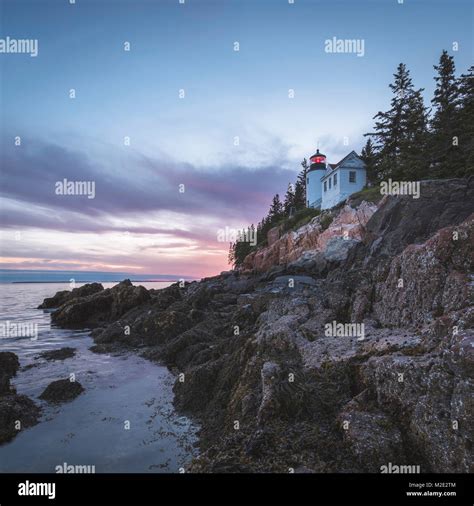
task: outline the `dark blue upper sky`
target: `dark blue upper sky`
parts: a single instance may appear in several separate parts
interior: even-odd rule
[[[284,193],[287,183],[294,178],[301,159],[312,154],[317,142],[333,163],[352,149],[360,151],[364,132],[370,131],[373,114],[388,107],[390,98],[388,85],[399,62],[408,64],[415,86],[424,88],[427,104],[433,93],[433,66],[444,48],[454,55],[458,73],[463,72],[473,63],[473,4],[471,0],[368,0],[278,0],[186,0],[184,5],[175,0],[79,0],[72,6],[68,0],[1,0],[1,37],[39,39],[39,56],[0,54],[3,139],[7,169],[19,180],[8,185],[10,216],[17,216],[16,226],[42,227],[37,208],[28,217],[23,202],[62,212],[75,212],[75,228],[91,217],[109,231],[111,214],[116,220],[122,210],[130,229],[130,212],[179,212],[202,216],[202,224],[220,216],[230,225],[259,220],[273,193]],[[65,177],[83,173],[109,185],[86,210],[51,199],[40,191],[45,179],[61,177],[62,169]],[[326,39],[363,39],[365,55],[325,53]],[[172,188],[185,179],[195,192],[184,201],[176,201]],[[20,134],[24,149],[13,149],[11,139]],[[128,198],[118,198],[122,187],[128,187]],[[54,230],[52,215],[42,224]],[[131,147],[122,146],[125,135],[131,138]],[[76,89],[76,99],[69,99],[69,89]],[[51,152],[56,153],[58,164],[51,163]],[[42,177],[27,190],[25,181],[33,181]],[[131,51],[124,51],[124,42],[131,42]],[[145,271],[157,270],[155,265],[148,263]],[[179,98],[179,89],[185,90],[185,99]],[[233,51],[236,40],[240,45],[239,52]],[[40,247],[30,256],[38,258]]]
[[[426,89],[429,99],[433,88],[433,68],[443,48],[455,55],[458,69],[466,69],[472,62],[472,3],[468,0],[406,0],[400,5],[397,0],[296,0],[293,5],[284,0],[187,0],[183,6],[176,0],[77,0],[74,6],[66,0],[3,0],[3,33],[12,37],[38,38],[39,57],[2,57],[2,70],[10,77],[3,82],[4,111],[7,130],[13,126],[28,130],[33,135],[58,135],[68,130],[112,142],[128,134],[151,149],[160,150],[174,159],[194,161],[200,165],[221,162],[229,150],[224,140],[239,136],[241,145],[261,144],[267,137],[311,151],[317,137],[324,148],[326,136],[331,137],[327,148],[339,156],[345,149],[336,145],[346,135],[353,144],[364,129],[370,127],[372,114],[387,105],[388,85],[397,63],[404,61],[412,72],[415,84]],[[324,41],[333,37],[365,40],[365,55],[324,53]],[[265,163],[264,149],[252,158],[248,152],[242,161]],[[76,88],[77,98],[73,106],[66,93],[71,88]],[[123,52],[123,41],[131,42],[131,52]],[[300,158],[306,153],[292,150],[290,158]],[[178,89],[185,89],[186,100],[179,100]],[[233,52],[233,41],[240,42],[240,52]],[[295,89],[295,99],[288,100],[289,88]],[[453,42],[459,43],[459,52],[451,51]],[[48,118],[48,128],[44,128],[45,114]]]

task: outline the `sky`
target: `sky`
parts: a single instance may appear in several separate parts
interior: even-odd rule
[[[354,149],[359,153],[376,112],[389,108],[390,94],[388,87],[397,65],[403,61],[411,72],[415,87],[424,88],[425,103],[432,99],[434,67],[443,48],[454,56],[459,75],[473,63],[473,3],[469,0],[293,0],[183,0],[74,0],[0,0],[0,39],[37,39],[39,54],[0,53],[0,183],[0,268],[94,270],[203,277],[226,270],[229,242],[218,240],[224,233],[258,221],[265,215],[274,193],[284,194],[289,182],[295,182],[302,158],[311,156],[318,146],[332,164]],[[57,184],[65,181],[94,182],[94,196],[57,194]],[[334,38],[362,41],[364,52],[328,53],[326,41]]]

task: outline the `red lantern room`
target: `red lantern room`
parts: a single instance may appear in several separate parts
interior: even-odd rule
[[[326,169],[326,156],[318,151],[320,150],[318,148],[316,152],[316,153],[310,157],[310,163],[311,161],[310,169]]]

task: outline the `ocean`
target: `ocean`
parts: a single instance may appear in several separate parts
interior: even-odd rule
[[[133,274],[121,272],[89,271],[45,270],[28,270],[0,269],[0,283],[86,283],[95,282],[116,283],[128,278],[132,281],[139,282],[169,282],[181,279],[191,280],[192,278],[186,276],[170,275],[148,274]]]
[[[94,466],[95,472],[176,472],[196,454],[198,426],[187,418],[176,413],[172,405],[174,376],[166,368],[150,362],[132,353],[96,354],[88,350],[94,343],[88,331],[64,330],[51,325],[49,311],[36,309],[45,297],[50,297],[60,290],[69,289],[69,283],[36,282],[32,283],[3,283],[0,287],[0,351],[12,351],[18,355],[21,368],[12,382],[18,393],[30,396],[42,409],[41,421],[36,426],[23,430],[10,442],[0,446],[0,472],[35,472],[54,473],[57,466],[72,465]],[[50,382],[68,377],[73,372],[86,391],[71,402],[53,406],[37,398]],[[34,358],[41,352],[66,347],[76,348],[76,356],[62,361],[48,361]],[[171,283],[137,283],[149,288],[163,288]],[[19,336],[13,329],[34,329]],[[103,283],[106,289],[116,283]]]

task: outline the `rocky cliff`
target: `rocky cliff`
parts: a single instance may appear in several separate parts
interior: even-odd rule
[[[299,228],[295,231],[289,231],[280,237],[278,227],[268,231],[268,247],[262,248],[248,255],[244,260],[241,270],[245,272],[261,272],[266,271],[276,266],[295,263],[299,264],[318,258],[338,261],[344,258],[351,247],[362,239],[366,224],[377,209],[377,205],[363,200],[356,208],[350,199],[346,204],[333,210],[329,210],[314,218],[306,225]]]
[[[189,466],[191,471],[220,472],[268,471],[325,472],[380,472],[383,465],[419,465],[422,472],[473,472],[474,310],[472,304],[473,280],[474,180],[447,180],[422,183],[420,198],[388,197],[376,204],[344,205],[331,212],[331,224],[318,217],[304,228],[276,239],[270,246],[246,259],[245,270],[229,272],[179,287],[178,283],[162,290],[139,291],[128,282],[65,302],[53,315],[53,320],[62,325],[94,326],[95,351],[102,352],[127,347],[168,365],[178,376],[174,387],[176,408],[201,420],[201,455]]]

